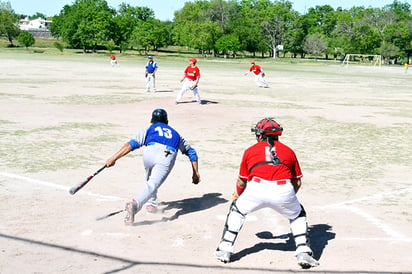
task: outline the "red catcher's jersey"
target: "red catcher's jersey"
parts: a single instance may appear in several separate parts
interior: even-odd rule
[[[250,170],[254,165],[263,162],[272,160],[270,149],[270,145],[265,141],[261,141],[245,150],[240,167],[239,176],[242,179],[249,181],[255,176],[270,181],[295,178],[300,178],[303,176],[296,156],[293,150],[278,141],[275,141],[275,151],[281,162],[281,164],[275,166],[272,164],[265,164],[259,165]]]
[[[260,74],[262,70],[260,66],[258,65],[254,65],[250,67],[250,71],[254,73],[256,75]]]
[[[185,70],[184,72],[187,78],[191,80],[196,80],[199,76],[200,78],[200,71],[198,67],[196,66],[194,67],[188,66]]]

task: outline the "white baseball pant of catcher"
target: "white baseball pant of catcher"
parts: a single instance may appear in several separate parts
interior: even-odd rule
[[[260,183],[249,181],[245,190],[239,197],[231,208],[226,221],[225,229],[223,233],[221,241],[218,248],[221,250],[233,253],[233,246],[237,236],[244,223],[247,214],[266,207],[271,208],[290,220],[290,227],[295,241],[296,247],[295,255],[304,252],[313,253],[308,245],[307,232],[307,225],[306,216],[301,216],[302,209],[290,180],[285,184],[278,185],[275,181],[267,181],[261,179]]]
[[[153,73],[148,73],[147,77],[146,78],[146,92],[149,92],[150,91],[150,87],[152,87],[153,92],[156,92],[155,80],[155,76],[153,76]]]
[[[177,155],[177,151],[172,151],[163,144],[155,143],[152,145],[148,145],[145,149],[143,155],[143,160],[146,173],[145,178],[145,185],[142,192],[138,196],[136,199],[138,211],[141,209],[144,204],[148,202],[156,206],[157,193],[158,189],[163,183],[166,179],[173,167],[175,163]],[[165,153],[166,149],[170,151],[170,153]]]
[[[178,93],[176,98],[176,102],[179,102],[185,93],[193,87],[194,84],[195,86],[196,81],[186,78],[183,83],[181,90]],[[198,89],[197,87],[192,90],[197,103],[201,104],[200,93],[199,95]]]

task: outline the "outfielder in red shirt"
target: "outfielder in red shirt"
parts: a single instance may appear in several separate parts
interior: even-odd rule
[[[255,82],[258,87],[268,88],[269,87],[268,83],[265,78],[265,74],[263,71],[262,67],[258,65],[253,61],[251,63],[252,65],[249,69],[249,71],[245,73],[245,76],[249,74],[251,72],[253,72],[255,76]]]
[[[189,65],[184,71],[184,75],[181,81],[183,84],[182,88],[177,95],[176,100],[176,104],[178,104],[183,96],[188,90],[192,90],[195,98],[198,104],[202,104],[199,93],[198,89],[198,85],[200,78],[200,70],[196,65],[197,61],[195,58],[191,58],[190,60],[189,58]]]
[[[247,214],[266,207],[271,208],[289,220],[296,247],[295,255],[301,268],[315,267],[320,264],[312,256],[312,251],[308,242],[306,213],[296,195],[301,185],[302,174],[298,160],[293,150],[279,141],[278,137],[282,134],[283,129],[273,118],[263,118],[252,130],[256,136],[257,143],[245,150],[242,160],[234,194],[234,199],[227,217],[222,237],[214,255],[219,260],[226,263],[230,261],[233,250],[234,243],[239,232],[244,223]]]

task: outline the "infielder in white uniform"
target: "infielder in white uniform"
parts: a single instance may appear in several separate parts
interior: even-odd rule
[[[134,216],[142,207],[145,203],[149,202],[146,208],[150,212],[155,212],[157,207],[157,193],[158,189],[166,179],[173,167],[174,166],[178,150],[190,158],[192,169],[192,184],[198,184],[200,180],[200,175],[198,169],[198,157],[195,149],[190,146],[178,132],[168,125],[167,112],[163,109],[155,109],[152,114],[151,125],[139,131],[135,137],[121,147],[119,151],[106,161],[106,167],[112,167],[118,159],[126,155],[130,152],[143,146],[147,146],[143,154],[143,159],[146,172],[145,179],[145,185],[143,191],[134,199],[126,204],[125,209],[127,213],[124,221],[126,225],[132,225],[134,221]]]
[[[265,118],[258,122],[252,130],[256,135],[257,143],[249,148],[244,152],[236,185],[236,190],[234,194],[234,199],[227,217],[222,237],[214,256],[219,260],[226,263],[230,261],[234,244],[238,234],[244,223],[247,214],[266,207],[273,209],[289,220],[296,247],[295,255],[299,265],[303,268],[315,267],[319,264],[312,256],[312,251],[308,244],[306,212],[299,202],[296,194],[300,187],[302,174],[295,153],[289,147],[278,141],[278,136],[282,135],[283,128],[271,118]]]
[[[145,67],[146,87],[146,92],[150,92],[150,87],[152,87],[152,91],[155,92],[156,92],[156,80],[155,82],[156,77],[156,73],[158,69],[158,64],[153,60],[153,56],[148,56],[148,61]]]

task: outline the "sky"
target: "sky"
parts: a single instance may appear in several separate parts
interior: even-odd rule
[[[51,16],[58,15],[63,6],[73,4],[75,0],[0,0],[2,2],[10,2],[13,9],[17,14],[22,14],[31,16],[38,12],[45,14],[47,16]],[[162,21],[173,20],[175,11],[179,10],[183,7],[185,2],[192,2],[185,0],[106,0],[110,7],[116,8],[123,2],[130,4],[132,6],[142,6],[150,8],[154,11],[156,18]],[[354,6],[360,6],[377,8],[381,8],[388,4],[392,4],[394,0],[322,0],[290,0],[293,4],[293,9],[303,15],[310,7],[314,7],[318,5],[330,5],[335,9],[340,6],[344,9],[348,9]],[[400,2],[412,5],[412,0],[399,0]]]

